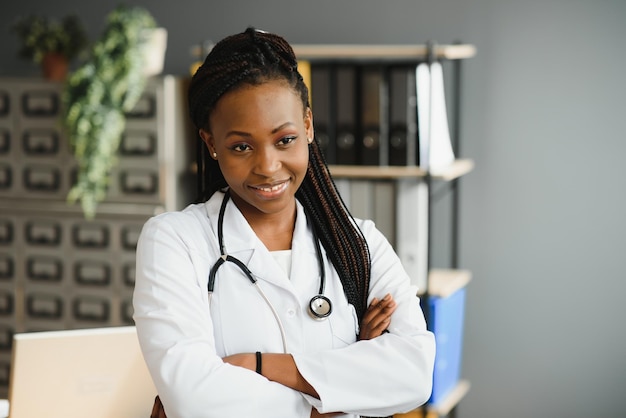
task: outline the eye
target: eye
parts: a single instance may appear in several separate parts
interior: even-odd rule
[[[249,145],[245,143],[240,143],[242,144],[237,144],[232,146],[231,148],[233,151],[242,152],[246,151],[250,149],[250,147]]]
[[[295,135],[291,135],[293,136],[287,136],[283,137],[278,141],[278,145],[280,145],[284,146],[289,144],[293,142],[297,139],[297,136]]]

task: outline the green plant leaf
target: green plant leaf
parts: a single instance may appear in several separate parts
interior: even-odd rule
[[[126,122],[126,114],[137,104],[145,87],[146,78],[144,74],[145,56],[144,50],[147,45],[146,33],[157,26],[154,19],[145,9],[138,7],[117,6],[107,17],[105,29],[102,36],[93,46],[89,59],[67,78],[63,93],[63,121],[67,131],[70,144],[79,165],[77,181],[68,194],[68,203],[80,201],[85,217],[90,219],[95,216],[98,204],[106,198],[111,172],[117,161],[117,153]]]

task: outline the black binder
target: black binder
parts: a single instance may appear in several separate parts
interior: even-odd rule
[[[387,165],[388,160],[387,145],[388,127],[387,123],[388,111],[387,86],[384,66],[367,65],[359,67],[359,84],[358,101],[360,105],[359,124],[359,149],[360,165]]]
[[[357,124],[356,120],[357,116],[356,95],[357,89],[356,66],[343,65],[336,68],[336,82],[335,97],[337,121],[336,140],[335,148],[336,156],[336,164],[349,165],[357,164],[357,149],[356,144],[357,132]]]
[[[415,66],[410,65],[393,67],[390,69],[389,82],[389,117],[390,121],[389,146],[389,165],[416,165],[418,153],[417,120],[417,105],[415,79]]]
[[[315,135],[320,145],[322,151],[328,164],[334,164],[336,160],[334,142],[334,119],[332,101],[332,93],[333,89],[331,77],[331,65],[319,63],[311,65],[311,91],[310,93]]]

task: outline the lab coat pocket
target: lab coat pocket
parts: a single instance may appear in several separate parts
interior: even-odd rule
[[[359,328],[358,318],[354,306],[350,304],[345,305],[340,307],[343,312],[334,312],[329,316],[329,320],[332,334],[333,334],[333,348],[340,348],[355,343]]]

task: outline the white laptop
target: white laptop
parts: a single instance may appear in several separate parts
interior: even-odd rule
[[[9,392],[9,418],[57,417],[68,418],[149,418],[156,392],[139,347],[135,326],[25,333],[14,335]]]

